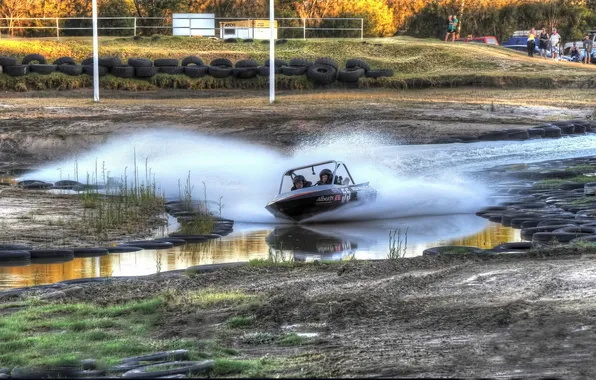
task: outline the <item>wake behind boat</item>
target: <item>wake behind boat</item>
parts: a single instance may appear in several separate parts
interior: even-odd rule
[[[266,205],[266,209],[276,217],[298,222],[319,214],[345,207],[356,207],[376,199],[377,193],[368,183],[356,184],[345,164],[338,161],[328,161],[291,169],[283,174],[278,195]],[[317,178],[315,168],[322,169],[319,173],[318,181],[313,185],[313,181]]]

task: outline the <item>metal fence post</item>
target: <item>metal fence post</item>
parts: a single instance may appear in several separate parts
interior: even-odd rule
[[[306,19],[304,18],[302,19],[303,23],[303,40],[306,40]]]
[[[58,42],[60,38],[59,27],[59,20],[60,19],[56,18],[56,31]]]
[[[133,31],[135,38],[137,35],[137,19],[138,18],[134,17],[133,23],[134,31]]]
[[[365,19],[361,18],[361,39],[363,39],[364,31],[364,20]]]

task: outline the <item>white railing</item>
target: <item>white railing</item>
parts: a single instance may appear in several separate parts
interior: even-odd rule
[[[342,31],[356,32],[360,39],[364,39],[364,18],[276,18],[278,35],[285,30],[299,30],[303,33],[298,32],[302,39],[313,38],[320,38],[316,32],[321,31],[329,32]],[[68,18],[0,18],[0,39],[3,31],[7,34],[12,34],[16,31],[21,31],[41,29],[54,31],[50,37],[55,37],[59,40],[61,36],[61,31],[92,31],[91,17],[70,17]],[[98,26],[98,30],[130,30],[133,36],[137,36],[138,32],[144,29],[151,29],[155,30],[162,29],[173,29],[171,17],[98,17],[98,24],[105,20],[122,21],[125,26]],[[193,30],[217,30],[215,37],[220,37],[220,30],[225,29],[219,25],[223,22],[238,21],[246,21],[250,22],[262,18],[215,18],[216,28],[191,28],[191,36]],[[337,22],[342,21],[355,24],[353,27],[330,27],[326,24]],[[90,26],[65,26],[66,21],[80,20],[81,24],[88,20]],[[147,21],[152,22],[152,20],[161,20],[162,22],[155,25],[146,25]],[[289,23],[291,26],[281,26],[284,22]],[[237,27],[237,29],[250,29],[245,27]],[[341,36],[331,36],[336,38]]]

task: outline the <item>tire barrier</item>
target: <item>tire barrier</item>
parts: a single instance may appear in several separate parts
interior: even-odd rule
[[[55,64],[33,64],[29,66],[30,73],[36,73],[42,75],[48,75],[56,71],[57,71],[57,65]]]
[[[78,76],[82,74],[83,72],[82,65],[70,65],[65,64],[57,66],[57,71],[70,76]]]
[[[426,249],[423,252],[423,256],[449,255],[470,255],[468,254],[481,255],[490,254],[491,252],[476,247],[464,246],[440,246]]]
[[[64,65],[62,64],[70,65],[74,65],[76,64],[74,60],[70,57],[60,57],[53,62],[54,65]]]
[[[45,64],[47,63],[45,57],[39,54],[29,54],[23,58],[22,62],[20,62],[24,65],[27,65],[34,62],[38,64]]]
[[[169,377],[177,375],[195,375],[204,374],[210,371],[215,364],[215,360],[204,360],[202,361],[189,361],[169,362],[139,367],[126,372],[121,376],[124,378],[147,379],[152,379],[162,377]],[[165,368],[161,370],[160,368]]]

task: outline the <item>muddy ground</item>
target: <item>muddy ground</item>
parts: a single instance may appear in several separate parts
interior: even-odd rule
[[[584,118],[593,111],[595,90],[587,90],[581,95],[575,90],[509,90],[455,89],[398,91],[384,90],[370,90],[279,93],[277,104],[269,105],[266,93],[255,91],[210,91],[162,90],[158,92],[131,93],[119,91],[102,91],[102,103],[93,104],[90,90],[54,92],[8,93],[0,94],[0,161],[29,165],[84,151],[104,142],[110,135],[132,133],[152,128],[170,128],[251,141],[283,149],[327,135],[343,136],[353,133],[366,133],[396,144],[413,144],[434,142],[464,135],[477,135],[482,132],[500,129],[524,129],[548,121],[576,118]]]
[[[66,191],[58,190],[54,193],[37,190],[27,190],[14,187],[0,187],[0,241],[6,243],[30,244],[38,248],[85,247],[94,247],[104,245],[110,245],[126,241],[151,237],[165,233],[167,219],[162,213],[157,213],[140,217],[129,223],[124,223],[115,227],[98,229],[97,218],[98,209],[86,208],[81,194],[70,194]]]
[[[230,268],[211,273],[187,274],[169,273],[133,280],[113,280],[108,284],[86,284],[58,302],[76,302],[93,300],[105,305],[149,298],[165,293],[183,295],[198,289],[237,290],[262,297],[263,302],[247,310],[239,311],[232,308],[202,309],[178,307],[170,308],[154,334],[161,339],[216,339],[220,344],[235,348],[239,353],[238,359],[265,359],[283,363],[267,376],[397,377],[538,378],[551,377],[586,379],[596,376],[593,347],[596,340],[596,257],[593,250],[564,247],[529,255],[488,257],[420,257],[385,261],[326,263],[289,267],[254,267]],[[284,347],[246,337],[270,336],[288,331],[319,334],[295,346]],[[235,315],[254,316],[255,324],[240,329],[227,329],[225,321]]]

